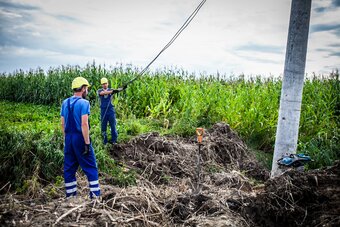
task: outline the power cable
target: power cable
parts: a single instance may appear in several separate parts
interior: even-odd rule
[[[190,23],[194,18],[197,14],[203,5],[205,4],[206,0],[202,0],[195,10],[192,13],[187,19],[184,23],[171,39],[156,56],[138,75],[123,86],[125,87],[133,82],[137,79],[144,74],[151,65],[166,49],[172,45],[172,44],[183,31]]]
[[[127,86],[128,85],[132,83],[145,73],[147,70],[160,55],[169,47],[173,44],[173,43],[184,30],[190,23],[195,17],[204,4],[205,4],[206,0],[202,0],[200,3],[187,19],[184,23],[170,40],[163,48],[148,65],[134,78],[127,82],[123,87],[124,89],[122,90],[125,90]],[[105,117],[109,106],[109,104],[106,108],[103,119]],[[111,100],[113,96],[113,94],[111,95],[109,103],[111,103]]]

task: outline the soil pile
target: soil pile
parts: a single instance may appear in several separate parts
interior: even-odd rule
[[[295,170],[287,171],[284,175],[266,182],[264,192],[258,194],[248,205],[243,208],[247,217],[251,219],[260,226],[336,226],[340,226],[340,163],[338,160],[334,166],[328,168],[306,172],[299,172]]]
[[[189,138],[171,137],[160,136],[158,133],[150,133],[138,137],[134,139],[127,144],[117,145],[113,147],[111,151],[114,158],[137,170],[141,175],[155,184],[161,184],[168,183],[170,178],[175,179],[185,178],[194,179],[197,171],[197,165],[198,145],[196,141],[196,137]],[[203,143],[200,153],[203,178],[210,173],[217,172],[243,171],[248,176],[261,180],[267,179],[269,175],[267,170],[257,163],[244,142],[233,132],[227,124],[218,123],[206,132],[203,138]]]
[[[0,225],[18,226],[114,226],[275,226],[282,226],[317,225],[332,226],[338,224],[339,204],[339,164],[332,168],[304,173],[290,171],[275,180],[268,180],[269,172],[258,164],[241,139],[225,124],[220,123],[215,125],[205,133],[200,153],[200,169],[197,164],[198,148],[196,137],[188,138],[161,136],[157,133],[149,133],[135,138],[126,144],[112,146],[111,155],[129,169],[133,169],[138,173],[137,185],[124,188],[113,185],[111,177],[101,173],[100,179],[102,194],[102,201],[84,199],[88,193],[86,177],[78,175],[79,192],[81,196],[74,200],[60,199],[64,196],[63,189],[51,185],[40,190],[33,198],[27,197],[22,197],[8,193],[2,195],[0,209]],[[51,191],[55,193],[51,198]]]

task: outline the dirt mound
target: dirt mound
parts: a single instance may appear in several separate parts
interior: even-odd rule
[[[111,153],[115,159],[125,163],[126,165],[139,171],[141,175],[156,184],[163,184],[168,183],[170,179],[177,179],[187,177],[191,179],[195,178],[197,163],[198,144],[195,137],[189,138],[171,137],[161,136],[157,133],[149,133],[135,138],[127,144],[117,145],[112,148]],[[229,125],[220,123],[214,125],[211,129],[207,130],[203,138],[203,145],[200,152],[202,167],[202,172],[203,176],[213,172],[228,171],[235,170],[240,171],[244,171],[246,175],[260,180],[265,180],[269,176],[268,171],[256,162],[255,159],[248,150],[244,142],[239,138],[237,134],[230,129]]]
[[[340,163],[339,161],[333,166],[328,168],[306,172],[299,172],[294,170],[286,172],[285,174],[277,178],[270,180],[265,183],[265,189],[263,193],[258,194],[244,210],[247,216],[260,226],[340,226]]]

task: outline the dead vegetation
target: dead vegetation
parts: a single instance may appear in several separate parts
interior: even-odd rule
[[[0,225],[13,226],[147,226],[318,226],[335,226],[340,223],[338,216],[339,212],[339,165],[328,169],[303,173],[291,171],[281,177],[274,180],[268,180],[268,172],[257,163],[241,139],[226,124],[217,124],[212,128],[206,131],[201,152],[201,173],[198,179],[197,170],[197,156],[198,148],[195,137],[189,138],[167,137],[154,133],[150,133],[137,137],[126,144],[112,146],[111,154],[117,160],[123,163],[128,168],[133,169],[138,173],[137,185],[124,188],[113,185],[110,176],[102,174],[100,178],[102,194],[102,200],[85,200],[87,193],[85,176],[79,175],[81,192],[79,197],[75,200],[69,201],[63,199],[63,189],[51,185],[42,189],[33,197],[28,197],[4,193],[1,198],[0,213]],[[198,194],[195,187],[199,183],[200,189]],[[6,184],[1,190],[7,190]],[[51,189],[55,194],[52,198]]]

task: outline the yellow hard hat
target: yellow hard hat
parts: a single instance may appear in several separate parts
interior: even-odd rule
[[[101,79],[101,84],[103,84],[108,83],[108,79],[104,77],[104,78]]]
[[[72,82],[72,89],[75,89],[80,88],[84,85],[91,87],[90,86],[89,82],[84,78],[82,77],[76,77]]]

